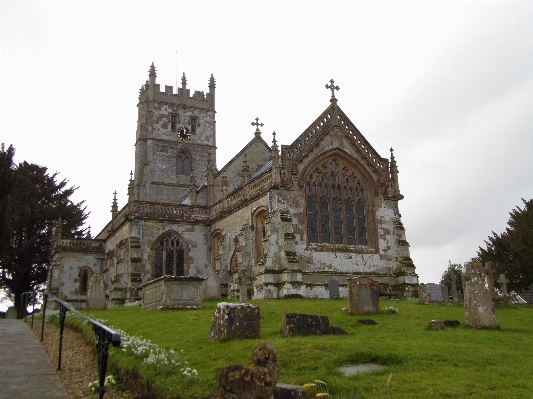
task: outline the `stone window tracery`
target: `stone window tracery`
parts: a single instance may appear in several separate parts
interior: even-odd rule
[[[368,245],[367,239],[364,192],[364,188],[354,168],[340,160],[332,158],[322,163],[309,174],[305,184],[307,212],[308,236],[309,243],[343,244],[350,245]]]
[[[174,235],[167,235],[160,238],[156,241],[155,254],[155,258],[154,279],[165,275],[178,276],[185,276],[185,256],[184,258],[185,251],[180,238]]]
[[[187,153],[183,152],[180,152],[177,157],[176,162],[177,171],[177,175],[182,175],[189,176],[191,172],[191,161],[190,157]]]

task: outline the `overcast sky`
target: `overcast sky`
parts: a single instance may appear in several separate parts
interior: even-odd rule
[[[420,282],[438,282],[448,263],[468,262],[492,232],[503,232],[511,210],[533,196],[533,53],[533,3],[529,2],[293,2],[1,2],[1,141],[16,148],[15,162],[27,161],[43,165],[79,188],[73,200],[86,202],[93,236],[111,219],[112,194],[116,189],[119,207],[125,206],[130,169],[134,169],[134,146],[139,88],[147,80],[150,63],[155,62],[158,84],[175,86],[184,71],[191,90],[208,91],[208,79],[212,73],[216,80],[218,165],[219,169],[253,137],[255,128],[249,125],[257,116],[263,124],[263,138],[270,144],[272,130],[280,144],[291,144],[329,105],[330,92],[324,86],[332,78],[339,87],[338,104],[382,157],[389,157],[389,148],[393,146],[400,173],[399,181],[404,200],[398,203]]]

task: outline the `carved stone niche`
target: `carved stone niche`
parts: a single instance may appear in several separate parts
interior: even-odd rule
[[[201,307],[202,289],[202,284],[205,279],[201,277],[187,276],[183,277],[173,276],[163,276],[142,285],[142,306],[144,310],[151,310],[155,309],[162,310],[193,309]]]

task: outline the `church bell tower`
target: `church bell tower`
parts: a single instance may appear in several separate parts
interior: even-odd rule
[[[209,78],[207,95],[202,91],[194,91],[193,95],[187,87],[185,72],[181,79],[181,86],[174,92],[173,86],[166,86],[161,92],[160,85],[156,83],[156,68],[152,62],[149,72],[149,79],[140,88],[138,108],[138,120],[135,149],[134,201],[170,204],[192,204],[196,202],[195,192],[191,192],[191,184],[195,187],[203,186],[206,179],[205,175],[209,158],[216,164],[215,81],[213,75]]]

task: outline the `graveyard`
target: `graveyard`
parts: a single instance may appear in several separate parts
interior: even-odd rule
[[[530,398],[533,384],[529,371],[533,366],[533,348],[530,344],[533,328],[533,307],[497,304],[495,311],[498,327],[477,329],[467,325],[463,304],[435,302],[380,300],[380,311],[363,315],[350,313],[347,299],[293,299],[249,301],[250,305],[260,309],[259,335],[252,338],[212,340],[209,336],[212,320],[220,300],[202,301],[201,308],[186,310],[143,310],[141,306],[84,311],[89,314],[126,333],[130,338],[126,345],[143,346],[147,339],[164,351],[174,350],[185,363],[175,367],[146,361],[147,352],[112,349],[110,356],[110,373],[140,380],[147,392],[156,392],[156,398],[179,398],[208,399],[216,385],[215,377],[218,371],[231,364],[251,365],[251,353],[258,343],[265,341],[275,345],[279,365],[279,383],[303,385],[318,379],[327,383],[333,398],[351,397],[352,389],[359,399],[386,398],[387,382],[392,373],[389,398]],[[326,316],[330,325],[343,330],[348,334],[289,336],[282,333],[282,321],[286,313]],[[346,376],[339,368],[362,364],[380,365],[385,367],[370,373]],[[459,325],[434,330],[427,327],[432,320],[458,321]],[[86,330],[87,338],[93,335],[77,318],[66,318],[74,327]],[[357,323],[360,319],[373,320],[375,324]],[[398,313],[387,311],[392,306]]]

